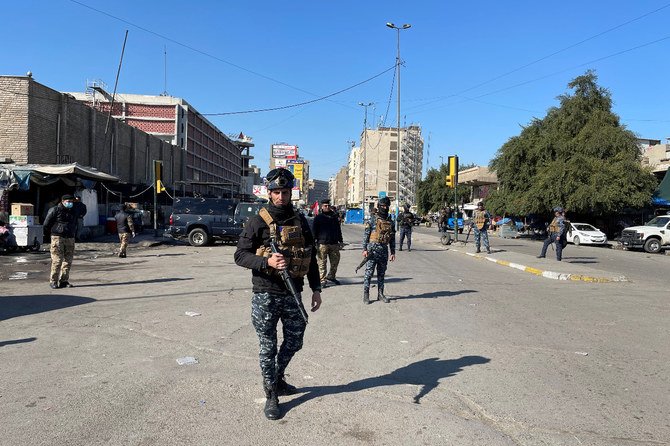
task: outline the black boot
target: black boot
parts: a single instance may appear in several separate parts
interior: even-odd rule
[[[271,420],[276,420],[280,418],[279,404],[278,400],[278,396],[276,386],[271,386],[269,387],[265,385],[264,388],[266,396],[266,401],[264,409],[264,413],[266,417]]]
[[[378,300],[382,300],[385,303],[390,303],[390,301],[385,295],[384,296],[383,289],[379,288],[378,291]]]
[[[296,393],[297,389],[295,386],[288,384],[285,380],[284,376],[279,376],[277,383],[277,395],[280,396],[292,395]]]
[[[364,290],[363,301],[364,304],[370,304],[369,294],[369,290]]]

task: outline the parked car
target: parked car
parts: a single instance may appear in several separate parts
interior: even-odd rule
[[[620,240],[624,247],[631,248],[642,248],[649,253],[659,253],[665,247],[670,247],[670,215],[664,215],[656,217],[642,226],[637,226],[629,227],[623,230]]]
[[[174,238],[179,239],[186,238],[192,246],[204,246],[218,240],[233,243],[237,242],[245,224],[251,216],[257,214],[263,204],[242,202],[232,199],[198,198],[184,197],[175,199],[167,233]]]
[[[584,244],[592,244],[603,245],[607,243],[607,237],[602,231],[587,223],[581,223],[571,222],[567,234],[567,242],[577,245]]]

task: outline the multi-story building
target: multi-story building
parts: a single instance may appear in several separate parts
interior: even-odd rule
[[[340,207],[348,207],[347,196],[347,167],[345,166],[339,170],[335,176],[330,178],[329,183],[329,193],[331,204]]]
[[[317,202],[329,198],[329,182],[327,181],[315,179],[311,179],[307,181],[307,187],[308,191],[307,198],[306,202],[310,204]]]
[[[389,196],[397,203],[396,196],[399,188],[399,203],[415,204],[417,188],[422,175],[423,151],[424,145],[420,126],[413,125],[400,129],[401,148],[400,153],[400,164],[398,164],[398,138],[397,127],[380,127],[376,129],[365,129],[361,137],[361,159],[362,169],[365,173],[359,180],[361,189],[364,193],[366,202],[382,194]]]
[[[667,143],[662,145],[660,140],[651,140],[651,143],[645,147],[642,153],[642,165],[651,167],[652,171],[657,177],[661,181],[670,167],[670,138],[667,138]]]
[[[135,94],[116,94],[113,99],[101,82],[90,82],[85,93],[70,93],[68,94],[97,110],[107,113],[112,109],[112,117],[145,132],[179,147],[185,151],[186,155],[182,175],[186,180],[185,190],[201,194],[218,195],[242,193],[243,159],[242,152],[254,145],[240,145],[221,131],[184,99],[168,96],[139,95]]]

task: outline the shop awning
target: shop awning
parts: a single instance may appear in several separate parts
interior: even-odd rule
[[[652,204],[659,206],[670,206],[670,174],[667,172],[670,172],[670,169],[668,169],[663,179],[654,193],[652,197]]]
[[[73,163],[69,164],[47,165],[36,164],[18,165],[11,164],[0,165],[0,190],[7,189],[12,190],[16,189],[23,190],[28,190],[31,182],[40,186],[44,186],[52,184],[58,181],[62,181],[71,186],[76,185],[77,180],[93,182],[103,182],[114,183],[119,182],[119,178],[114,176],[100,171],[92,167],[79,165],[78,163]]]

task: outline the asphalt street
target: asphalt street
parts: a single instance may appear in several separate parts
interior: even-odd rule
[[[353,273],[361,258],[362,226],[344,226],[345,246],[338,274],[342,284],[324,289],[322,309],[311,315],[304,346],[289,366],[287,379],[301,390],[297,395],[280,398],[283,419],[269,422],[262,414],[264,399],[259,371],[257,338],[250,321],[251,273],[233,264],[234,245],[195,248],[181,244],[149,246],[149,240],[131,245],[127,259],[113,257],[114,243],[79,244],[70,279],[75,288],[52,290],[48,287],[48,253],[0,255],[0,414],[3,445],[248,445],[269,444],[314,445],[646,445],[670,444],[669,308],[666,279],[670,256],[569,245],[562,261],[535,258],[541,246],[539,242],[491,238],[492,256],[470,256],[472,243],[441,246],[435,228],[416,228],[412,252],[402,251],[388,269],[386,292],[392,303],[362,304],[362,271]],[[509,264],[576,274],[628,278],[604,283],[550,279],[513,268]],[[179,366],[177,358],[196,357],[197,364]],[[484,260],[488,257],[506,259],[503,264]]]

